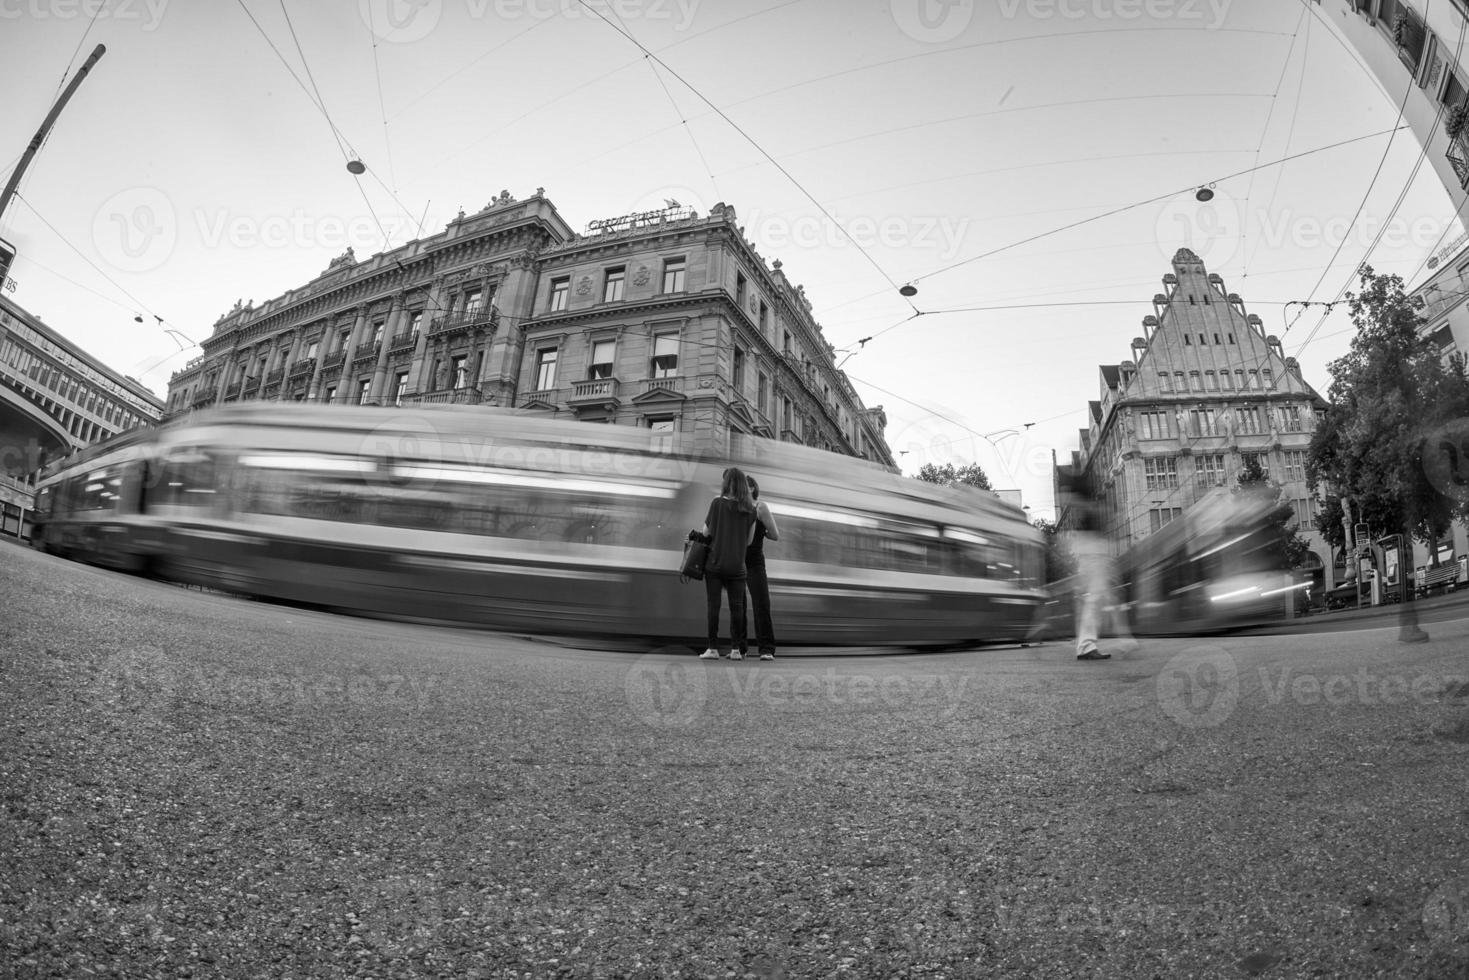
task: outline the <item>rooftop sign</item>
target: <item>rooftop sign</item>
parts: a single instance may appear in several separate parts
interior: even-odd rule
[[[594,220],[588,223],[586,230],[587,235],[611,233],[696,217],[695,208],[680,205],[675,202],[663,209],[629,214],[614,218]]]

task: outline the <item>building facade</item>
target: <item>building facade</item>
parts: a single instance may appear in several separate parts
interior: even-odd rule
[[[1227,292],[1221,276],[1208,273],[1200,258],[1185,247],[1173,256],[1173,271],[1163,277],[1164,291],[1153,297],[1154,313],[1143,318],[1143,335],[1132,340],[1132,359],[1100,367],[1100,398],[1089,403],[1089,427],[1080,431],[1080,443],[1063,475],[1082,478],[1104,508],[1106,533],[1117,555],[1179,516],[1213,487],[1234,485],[1247,459],[1254,458],[1295,509],[1295,526],[1325,568],[1325,586],[1332,586],[1329,548],[1311,523],[1319,506],[1306,485],[1305,464],[1310,440],[1326,402],[1302,379],[1296,359],[1285,357],[1277,337],[1265,335],[1259,315],[1248,313],[1239,295]],[[1064,527],[1069,515],[1063,510],[1058,518]]]
[[[720,203],[703,217],[681,207],[598,221],[576,234],[541,191],[523,202],[503,193],[475,215],[457,217],[440,235],[358,262],[349,250],[312,282],[258,306],[241,303],[217,322],[200,355],[169,381],[167,417],[244,398],[375,405],[443,402],[490,405],[655,430],[679,451],[724,453],[741,437],[781,439],[860,457],[896,471],[881,407],[865,408],[836,362],[801,286],[789,283],[778,260],[767,265],[738,228],[734,209]]]
[[[116,372],[11,301],[0,296],[0,533],[12,536],[27,536],[36,475],[46,462],[135,427],[158,423],[164,404],[140,382]]]

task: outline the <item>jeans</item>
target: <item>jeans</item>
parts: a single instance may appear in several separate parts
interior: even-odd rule
[[[721,592],[728,594],[730,613],[730,623],[732,638],[731,649],[738,649],[743,655],[747,650],[745,619],[745,600],[746,580],[745,576],[733,577],[722,577],[706,570],[705,579],[707,606],[707,630],[708,648],[717,650],[721,607]]]
[[[775,641],[771,614],[767,570],[763,563],[747,562],[748,586],[750,605],[753,609],[756,642],[760,654],[769,653],[773,655],[775,651]],[[742,633],[748,636],[748,631],[742,628]]]

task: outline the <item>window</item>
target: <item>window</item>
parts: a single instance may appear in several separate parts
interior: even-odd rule
[[[1304,482],[1306,478],[1305,469],[1306,452],[1291,450],[1283,452],[1285,468],[1285,481],[1290,482]]]
[[[568,307],[570,277],[562,277],[552,280],[549,312],[565,311]]]
[[[792,403],[790,397],[782,396],[781,426],[783,430],[789,430],[792,428],[793,418]]]
[[[478,290],[473,290],[467,293],[464,311],[466,315],[471,316],[478,313],[482,308],[483,298],[482,291]]]
[[[736,394],[743,396],[745,356],[744,351],[737,347],[732,350],[731,379]]]
[[[344,330],[339,333],[337,349],[344,352],[347,349],[351,335],[351,330]]]
[[[663,293],[677,293],[685,290],[685,279],[686,259],[681,257],[665,259],[663,274]]]
[[[1192,339],[1191,334],[1183,333],[1183,338],[1185,346],[1192,346]]]
[[[1190,389],[1194,391],[1201,391],[1203,388],[1200,372],[1196,370],[1189,372]]]
[[[394,384],[394,405],[400,405],[406,392],[408,381],[408,372],[404,371],[396,373]]]
[[[1299,405],[1289,404],[1280,408],[1283,431],[1292,432],[1298,432],[1303,431],[1303,423]]]
[[[1213,369],[1204,371],[1205,383],[1205,389],[1212,391],[1218,389],[1218,379]]]
[[[667,445],[671,443],[676,432],[676,419],[669,417],[662,418],[648,418],[647,426],[653,433],[657,442]]]
[[[1195,456],[1200,484],[1207,486],[1223,486],[1225,479],[1225,462],[1223,454],[1210,454]]]
[[[1269,388],[1273,388],[1273,379],[1272,370],[1269,368],[1265,368],[1261,370],[1264,387]]]
[[[791,335],[789,331],[784,331],[783,340],[783,353],[790,354],[792,350]]]
[[[1207,345],[1206,335],[1203,333],[1199,333],[1198,336],[1200,345]],[[1207,301],[1207,295],[1206,297],[1206,303]]]
[[[1246,381],[1244,369],[1235,369],[1236,382],[1235,387],[1240,390],[1246,390]]]
[[[757,407],[762,415],[768,415],[768,406],[769,384],[767,376],[763,372],[759,372],[757,382]]]
[[[1170,375],[1166,372],[1159,372],[1160,383],[1160,387],[1163,392],[1167,392],[1171,391],[1171,382]]]
[[[410,337],[416,339],[420,330],[423,313],[420,311],[412,314],[410,320],[409,333]]]
[[[1191,411],[1191,422],[1194,433],[1199,436],[1211,436],[1216,434],[1216,423],[1215,410],[1211,408],[1196,408]]]
[[[743,310],[745,301],[747,281],[743,274],[737,272],[736,279],[735,299],[738,306]]]
[[[329,403],[335,401],[337,390],[337,386],[333,385],[327,387],[325,391],[324,400]]]
[[[457,389],[467,387],[469,383],[467,364],[467,355],[458,355],[451,358],[451,368],[453,381],[452,388]]]
[[[1183,392],[1187,390],[1184,372],[1177,370],[1174,374],[1174,389],[1179,392]]]
[[[373,323],[372,344],[380,344],[383,338],[384,325],[384,321],[378,320]]]
[[[1156,532],[1162,527],[1181,516],[1182,508],[1178,507],[1166,507],[1164,508],[1154,508],[1149,511],[1151,532]]]
[[[1139,433],[1141,439],[1163,439],[1168,438],[1167,413],[1160,411],[1146,411],[1140,413],[1140,420]]]
[[[551,348],[537,351],[537,363],[536,390],[541,391],[549,390],[555,387],[556,377],[557,349]]]
[[[1215,345],[1219,345],[1221,341],[1220,340],[1220,334],[1216,332],[1213,335],[1213,341]]]
[[[1232,332],[1228,332],[1227,335],[1227,339],[1229,344],[1234,344],[1235,342],[1234,336]]]
[[[651,377],[656,378],[663,378],[677,376],[679,339],[677,334],[663,334],[655,336],[653,354],[651,361]]]
[[[309,343],[305,356],[305,360],[312,360],[317,357],[319,350],[319,341],[314,340]]]
[[[769,337],[768,329],[769,311],[766,303],[762,300],[759,304],[759,325],[762,336]]]
[[[1248,466],[1252,461],[1258,465],[1262,474],[1268,478],[1269,474],[1268,463],[1268,454],[1262,453],[1247,452],[1241,454],[1241,458],[1243,466]]]
[[[361,381],[359,387],[358,404],[366,404],[369,398],[371,386],[371,381],[369,379]]]
[[[588,379],[593,380],[611,378],[613,373],[615,345],[615,340],[600,340],[593,343],[590,365],[588,371]]]
[[[605,274],[603,302],[611,302],[623,300],[626,271],[626,267],[615,267],[607,269]]]
[[[1150,490],[1165,489],[1174,489],[1178,488],[1177,467],[1177,457],[1169,456],[1144,459],[1145,466],[1146,488]]]
[[[1239,431],[1244,434],[1258,434],[1262,431],[1260,414],[1258,406],[1246,406],[1237,410],[1239,421]]]
[[[1310,528],[1315,515],[1314,500],[1307,498],[1291,500],[1296,525],[1302,528]]]

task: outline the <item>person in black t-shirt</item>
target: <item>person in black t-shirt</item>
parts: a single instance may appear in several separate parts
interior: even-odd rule
[[[745,554],[749,600],[753,613],[757,647],[761,661],[774,660],[775,642],[770,606],[770,599],[763,544],[764,540],[779,541],[779,531],[768,504],[759,500],[759,485],[752,476],[748,481],[757,509],[754,536]]]
[[[727,593],[730,607],[731,659],[742,659],[747,647],[745,629],[746,551],[755,534],[756,508],[746,476],[740,469],[732,467],[724,471],[720,496],[711,502],[703,530],[709,549],[704,571],[707,605],[707,647],[701,659],[719,658],[718,643],[721,593]]]

